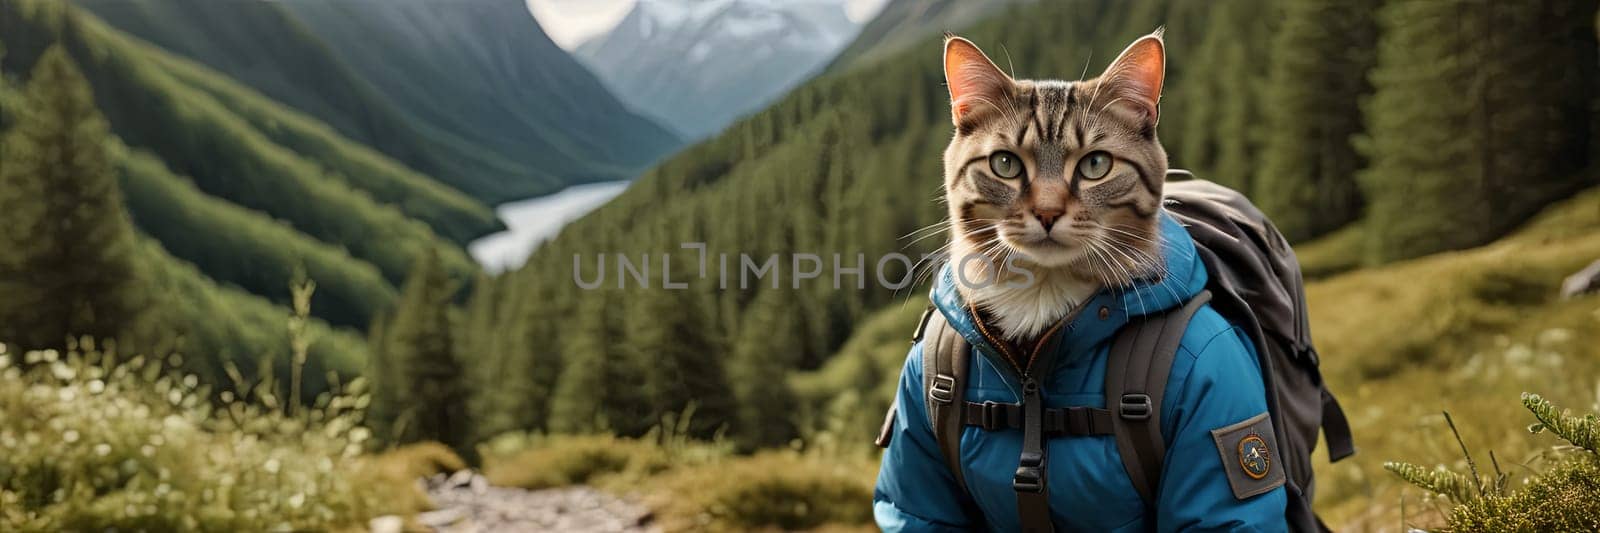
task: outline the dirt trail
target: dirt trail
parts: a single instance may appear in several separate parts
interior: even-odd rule
[[[440,474],[420,481],[438,510],[417,515],[416,523],[442,533],[534,532],[542,531],[579,532],[660,532],[653,522],[653,515],[646,506],[585,486],[538,490],[490,486],[482,476],[468,470],[448,476]],[[386,517],[374,520],[372,530],[376,533],[399,531],[398,519]]]

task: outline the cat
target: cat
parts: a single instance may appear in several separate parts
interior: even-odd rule
[[[946,35],[944,62],[955,132],[944,154],[944,188],[950,226],[949,259],[964,300],[1013,343],[1033,339],[1067,317],[1102,288],[1124,287],[1143,277],[1161,274],[1159,215],[1168,160],[1156,133],[1165,62],[1161,29],[1130,44],[1098,78],[1076,81],[1012,79],[968,39]]]

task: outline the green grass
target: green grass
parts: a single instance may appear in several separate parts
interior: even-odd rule
[[[288,309],[234,287],[217,284],[192,265],[171,256],[155,241],[143,238],[138,253],[145,289],[155,298],[150,311],[128,328],[126,342],[150,353],[172,353],[186,370],[200,374],[209,385],[234,384],[229,365],[247,382],[254,382],[264,375],[289,375]],[[330,388],[330,373],[347,378],[358,375],[365,369],[368,353],[364,338],[348,330],[331,328],[319,320],[310,322],[310,360],[305,373],[305,392],[311,396]]]
[[[848,528],[871,529],[873,476],[863,474],[876,472],[876,462],[861,458],[849,459],[783,450],[766,452],[701,465],[673,469],[643,484],[647,495],[646,501],[659,513],[661,526],[669,531],[787,531]]]
[[[576,435],[572,436],[527,436],[528,442],[513,444],[507,441],[513,436],[502,436],[488,446],[495,453],[485,454],[485,475],[493,485],[538,489],[594,483],[619,476],[634,480],[658,474],[674,465],[670,454],[656,443],[605,435]]]
[[[1364,243],[1361,225],[1356,223],[1311,241],[1295,245],[1294,250],[1299,261],[1304,279],[1309,281],[1321,279],[1357,269],[1362,266],[1362,256]]]
[[[1443,519],[1440,510],[1420,503],[1422,494],[1382,471],[1384,461],[1399,460],[1464,467],[1458,446],[1439,413],[1450,410],[1467,444],[1485,456],[1491,449],[1506,465],[1528,463],[1552,443],[1548,437],[1528,436],[1521,425],[1506,422],[1527,419],[1516,398],[1523,392],[1537,392],[1565,405],[1589,405],[1600,386],[1600,296],[1561,301],[1556,294],[1562,278],[1600,256],[1600,193],[1593,189],[1551,208],[1515,234],[1488,246],[1353,272],[1308,285],[1313,335],[1323,356],[1323,373],[1350,413],[1360,453],[1345,463],[1318,466],[1318,509],[1333,523],[1349,530],[1388,528],[1400,525],[1402,496],[1410,503],[1407,519],[1417,524],[1437,524]]]
[[[492,484],[536,489],[585,484],[622,494],[640,496],[656,513],[657,523],[667,531],[786,531],[820,529],[865,529],[871,524],[872,477],[862,477],[862,472],[876,472],[876,458],[864,453],[831,453],[815,446],[806,451],[770,450],[747,456],[731,454],[732,446],[721,442],[695,442],[680,438],[663,439],[655,432],[641,439],[620,438],[607,435],[553,436],[509,434],[490,441],[483,448],[486,475]]]
[[[1429,468],[1401,461],[1386,463],[1385,469],[1415,486],[1448,499],[1455,505],[1444,513],[1448,531],[1594,531],[1600,528],[1600,455],[1600,412],[1600,396],[1589,414],[1578,414],[1551,403],[1540,395],[1528,393],[1522,396],[1521,402],[1538,422],[1528,428],[1531,433],[1550,433],[1560,438],[1562,442],[1539,456],[1543,464],[1536,470],[1506,471],[1494,456],[1483,466],[1470,458],[1471,450],[1461,441],[1463,455],[1470,461],[1466,470],[1452,469],[1442,466]]]
[[[52,352],[9,353],[0,345],[0,450],[0,531],[86,531],[93,530],[196,531],[341,530],[361,527],[374,515],[413,512],[405,492],[416,490],[410,482],[389,477],[360,452],[371,432],[360,426],[360,395],[333,394],[297,415],[287,415],[258,401],[227,395],[215,398],[191,376],[171,373],[157,360],[103,353],[88,347],[63,354]]]

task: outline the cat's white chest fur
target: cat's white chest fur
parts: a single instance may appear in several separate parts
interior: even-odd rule
[[[966,264],[964,276],[958,276],[957,287],[967,302],[987,312],[993,323],[1008,341],[1034,339],[1088,301],[1101,288],[1099,283],[1082,279],[1065,269],[1052,269],[1030,264],[1017,265],[1032,272],[1031,281],[1027,276],[1001,268],[998,276],[972,260]]]

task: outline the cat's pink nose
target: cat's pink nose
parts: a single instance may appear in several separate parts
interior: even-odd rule
[[[1064,211],[1057,208],[1035,208],[1033,212],[1035,216],[1041,224],[1043,228],[1046,232],[1050,231],[1054,223],[1060,218]]]

